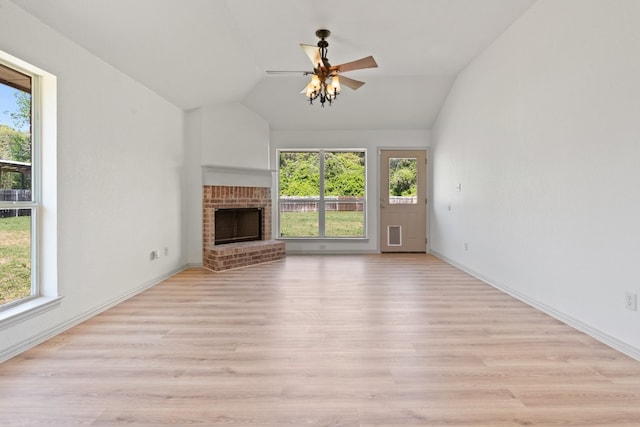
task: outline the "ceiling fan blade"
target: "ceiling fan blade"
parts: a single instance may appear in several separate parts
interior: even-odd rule
[[[287,74],[291,74],[308,75],[313,74],[313,71],[309,71],[289,70],[265,70],[266,74],[273,75]]]
[[[320,51],[318,47],[313,45],[300,44],[305,53],[309,58],[311,62],[313,65],[314,69],[318,67],[318,64],[321,64],[322,62]]]
[[[361,81],[360,81],[347,77],[343,75],[339,75],[339,78],[340,84],[348,87],[353,90],[356,90],[366,83]]]
[[[375,68],[379,66],[377,64],[372,55],[358,60],[338,65],[331,67],[331,71],[336,70],[340,72],[344,72],[361,69],[370,68]]]

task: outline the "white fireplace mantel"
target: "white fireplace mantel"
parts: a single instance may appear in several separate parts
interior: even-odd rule
[[[266,169],[248,168],[232,167],[212,165],[204,165],[202,168],[202,175],[203,185],[231,186],[252,187],[265,187],[272,188],[274,182],[275,170]]]

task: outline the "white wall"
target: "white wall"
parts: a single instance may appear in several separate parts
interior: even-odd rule
[[[186,178],[188,189],[186,197],[186,225],[185,229],[187,249],[186,253],[188,264],[195,265],[202,265],[202,166],[208,165],[269,170],[269,125],[264,119],[241,104],[232,103],[200,108],[186,113],[185,130],[185,141],[187,163]]]
[[[277,164],[276,157],[276,149],[297,148],[334,148],[367,149],[367,205],[368,239],[355,241],[330,239],[314,240],[287,240],[287,251],[292,253],[299,252],[309,253],[374,252],[379,252],[378,235],[378,223],[379,178],[378,149],[383,148],[428,148],[429,144],[430,132],[426,130],[378,130],[374,131],[364,130],[338,131],[334,130],[322,131],[298,131],[272,130],[271,135],[272,156],[271,163],[275,169]],[[319,116],[323,111],[318,111]]]
[[[263,169],[269,169],[269,126],[267,121],[240,103],[232,103],[202,108],[202,165],[214,165]]]
[[[461,266],[628,353],[640,358],[640,313],[624,309],[625,291],[640,293],[640,280],[637,269],[640,258],[640,198],[636,186],[640,179],[640,78],[640,2],[633,0],[540,0],[485,52],[473,61],[458,77],[433,130],[434,152],[434,201],[431,226],[433,251]],[[462,192],[454,190],[457,183],[462,183]]]
[[[183,158],[183,112],[177,108],[50,29],[8,1],[0,0],[0,49],[57,76],[57,195],[46,194],[53,201],[45,206],[45,215],[51,215],[57,201],[57,251],[59,291],[63,298],[60,306],[39,316],[0,329],[0,361],[28,347],[160,280],[185,265],[181,236],[181,198]],[[169,255],[152,262],[149,257],[151,250],[169,248]]]

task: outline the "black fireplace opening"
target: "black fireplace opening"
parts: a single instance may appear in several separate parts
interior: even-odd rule
[[[230,208],[228,209],[215,209],[215,245],[251,241],[258,240],[262,240],[262,208]]]

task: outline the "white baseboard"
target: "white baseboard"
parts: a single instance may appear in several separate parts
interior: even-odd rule
[[[574,318],[556,310],[550,307],[516,291],[482,274],[477,272],[458,262],[436,251],[431,251],[433,255],[495,288],[556,319],[590,336],[606,345],[627,355],[628,356],[640,361],[640,349],[630,345]]]
[[[63,332],[126,300],[152,287],[183,270],[190,267],[188,265],[184,265],[144,283],[133,290],[92,309],[80,315],[70,319],[60,324],[58,324],[36,335],[0,351],[0,363],[18,355],[31,348],[46,341]]]

